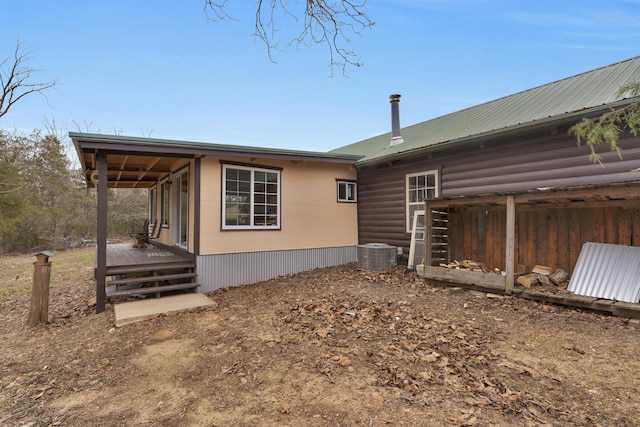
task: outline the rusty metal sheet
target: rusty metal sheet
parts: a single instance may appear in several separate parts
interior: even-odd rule
[[[568,290],[576,294],[633,303],[640,303],[640,247],[587,242],[583,246],[577,261],[573,274],[569,283]]]

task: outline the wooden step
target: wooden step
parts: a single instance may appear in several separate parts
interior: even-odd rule
[[[161,264],[147,265],[141,265],[127,266],[107,268],[106,274],[109,275],[125,274],[152,271],[163,271],[175,269],[184,269],[195,268],[195,264],[191,262],[185,261],[187,262],[177,262]]]
[[[191,273],[183,273],[163,275],[150,276],[138,277],[134,277],[119,279],[110,280],[106,282],[106,286],[129,285],[147,283],[158,282],[172,280],[185,279],[189,279],[197,277],[197,273],[189,272]]]
[[[197,283],[182,283],[180,284],[166,285],[162,286],[146,287],[133,289],[119,290],[108,288],[106,290],[106,297],[114,297],[141,294],[159,293],[178,290],[194,289],[195,290],[201,285]]]

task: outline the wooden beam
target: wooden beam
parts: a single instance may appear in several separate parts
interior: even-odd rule
[[[532,193],[519,194],[515,195],[515,203],[519,204],[538,201],[552,200],[560,197],[564,199],[592,199],[596,190],[600,196],[604,196],[608,199],[631,199],[636,200],[640,198],[640,187],[636,185],[634,186],[611,186],[593,187],[582,189],[563,191],[544,191]]]
[[[152,169],[161,159],[161,157],[153,157],[146,165],[146,170],[148,171]]]
[[[123,156],[123,159],[119,167],[121,171],[124,170],[125,167],[127,163],[129,157],[130,156],[127,155]]]
[[[514,284],[515,262],[515,223],[516,213],[514,197],[513,195],[508,195],[506,202],[506,248],[505,269],[506,273],[505,280],[505,293],[510,295]]]
[[[532,205],[546,203],[550,208],[556,205],[560,207],[575,206],[575,204],[582,204],[586,207],[590,207],[613,203],[622,203],[623,200],[632,201],[640,201],[640,185],[636,184],[631,185],[613,184],[609,186],[591,186],[583,189],[538,191],[513,194],[515,205],[528,204]],[[464,196],[431,200],[430,204],[432,208],[459,207],[469,208],[474,207],[485,209],[497,206],[506,206],[505,195],[494,194],[482,196]],[[599,192],[595,196],[594,192]]]
[[[107,224],[107,204],[108,196],[107,189],[108,185],[107,162],[107,153],[101,150],[97,152],[96,158],[98,175],[97,196],[98,200],[97,209],[97,240],[96,263],[96,312],[101,314],[105,309],[105,303],[106,295],[105,291],[106,273],[106,260]]]

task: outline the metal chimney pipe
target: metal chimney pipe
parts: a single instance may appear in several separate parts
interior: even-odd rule
[[[390,146],[394,146],[400,144],[404,142],[401,136],[400,131],[399,103],[401,95],[399,94],[393,94],[389,96],[391,107],[391,118],[392,132]]]

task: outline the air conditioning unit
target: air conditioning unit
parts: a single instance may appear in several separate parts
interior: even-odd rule
[[[397,250],[395,246],[391,246],[384,243],[370,243],[362,245],[358,245],[357,249],[358,261],[358,270],[382,271],[397,264],[396,258],[397,254]]]

